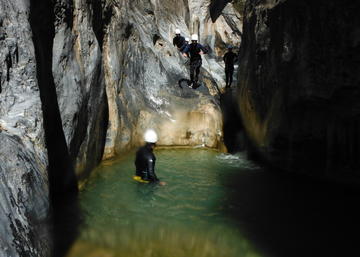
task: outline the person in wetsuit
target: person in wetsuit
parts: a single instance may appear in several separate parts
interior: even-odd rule
[[[180,50],[182,46],[183,46],[185,42],[185,38],[184,37],[180,35],[180,30],[178,29],[176,29],[175,32],[176,35],[175,36],[173,39],[173,45],[177,47],[178,49],[179,50]]]
[[[198,35],[194,34],[191,37],[191,44],[187,45],[187,46],[183,52],[183,56],[186,57],[190,56],[190,78],[192,86],[196,85],[198,80],[199,75],[202,62],[201,54],[205,54],[208,52],[207,51],[202,45],[197,42],[198,40]]]
[[[135,165],[136,169],[136,176],[133,178],[136,180],[147,183],[158,183],[161,185],[165,185],[166,183],[159,180],[155,172],[155,166],[156,158],[153,152],[155,146],[158,139],[157,135],[155,131],[149,128],[144,135],[145,145],[139,148],[136,153]]]
[[[188,45],[189,43],[189,38],[185,38],[185,41],[183,45],[180,49],[180,51],[182,54]]]
[[[230,46],[229,45],[228,50],[223,57],[223,59],[225,63],[225,68],[226,84],[226,88],[228,88],[231,86],[233,78],[234,67],[234,63],[237,59],[237,55],[232,51],[234,47]]]

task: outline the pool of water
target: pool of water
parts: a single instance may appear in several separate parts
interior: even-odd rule
[[[267,256],[255,247],[242,231],[242,222],[231,214],[241,210],[246,203],[237,201],[230,192],[236,191],[237,181],[228,178],[236,177],[240,174],[249,175],[263,172],[260,168],[246,159],[244,154],[233,155],[225,154],[210,150],[198,149],[164,149],[155,151],[157,159],[156,172],[160,179],[167,182],[166,186],[139,183],[131,179],[134,172],[134,152],[114,162],[105,162],[96,170],[80,194],[80,203],[83,210],[84,222],[80,236],[70,251],[69,257],[93,256],[152,257],[248,257]]]
[[[155,153],[157,157],[156,171],[159,178],[167,182],[166,186],[140,184],[132,179],[134,172],[134,151],[113,162],[104,162],[93,174],[80,194],[80,203],[82,211],[83,221],[80,234],[70,250],[68,257],[236,257],[284,257],[355,256],[358,249],[358,237],[360,212],[357,207],[360,196],[359,190],[341,185],[292,174],[288,172],[266,171],[245,158],[245,154],[231,155],[203,149],[157,149]],[[62,239],[68,235],[59,235]]]

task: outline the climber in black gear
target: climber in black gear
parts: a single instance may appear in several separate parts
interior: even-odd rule
[[[234,47],[230,46],[229,45],[228,50],[223,57],[223,59],[225,63],[225,68],[226,84],[226,88],[228,88],[231,86],[233,78],[234,67],[234,63],[237,59],[237,55],[232,51]]]
[[[137,150],[135,163],[136,169],[136,176],[140,176],[143,180],[153,182],[158,182],[159,180],[156,175],[155,172],[155,164],[156,158],[153,152],[153,148],[155,147],[155,143],[146,143],[146,144]]]
[[[183,52],[183,56],[187,58],[190,54],[190,78],[193,88],[197,83],[198,79],[202,62],[201,54],[206,54],[207,50],[201,44],[197,43],[198,37],[195,33],[191,38],[192,43],[188,45]]]
[[[175,34],[176,32],[176,36],[173,39],[173,45],[177,47],[178,49],[179,50],[180,50],[182,46],[183,46],[185,42],[185,38],[184,37],[180,35],[180,30],[178,29],[176,29]]]
[[[166,183],[159,180],[155,173],[155,166],[156,158],[152,150],[156,147],[157,136],[156,132],[150,129],[145,132],[144,136],[145,142],[146,142],[144,146],[140,147],[136,153],[135,165],[136,169],[136,175],[133,179],[138,178],[137,181],[148,183],[152,183],[156,182],[160,185],[165,185]]]
[[[184,53],[184,51],[188,45],[189,43],[189,38],[185,38],[184,44],[183,45],[180,49],[180,52],[183,53]]]

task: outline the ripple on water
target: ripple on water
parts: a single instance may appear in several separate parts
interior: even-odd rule
[[[111,165],[104,165],[99,168],[81,193],[81,204],[84,210],[85,218],[85,224],[80,237],[68,257],[96,256],[149,257],[254,257],[261,256],[248,240],[243,236],[240,225],[226,215],[228,209],[237,203],[225,203],[228,187],[218,179],[225,174],[235,172],[240,168],[244,172],[252,172],[258,167],[245,159],[243,154],[237,155],[220,154],[215,151],[196,149],[170,150],[156,150],[157,162],[156,167],[157,175],[169,184],[163,187],[152,185],[139,184],[131,179],[134,169],[134,154],[125,157],[120,161],[116,161]]]
[[[216,156],[217,160],[221,163],[232,166],[233,167],[241,168],[247,170],[256,170],[260,171],[260,166],[259,166],[253,162],[247,159],[247,155],[246,152],[239,152],[241,153],[233,154],[222,153]]]

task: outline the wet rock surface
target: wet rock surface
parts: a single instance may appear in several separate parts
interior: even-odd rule
[[[100,161],[103,153],[108,115],[104,76],[102,64],[101,41],[99,42],[94,31],[93,21],[98,11],[95,5],[87,1],[83,1],[79,0],[70,2],[66,1],[57,1],[54,7],[55,14],[53,48],[52,70],[61,119],[66,142],[70,156],[74,164],[78,176],[83,177],[87,175]],[[97,21],[101,24],[101,20]]]
[[[107,8],[112,10],[112,15],[106,30],[103,47],[104,64],[105,76],[109,106],[109,127],[107,135],[104,158],[109,158],[115,155],[142,143],[142,133],[148,127],[152,127],[158,131],[160,138],[159,145],[201,146],[218,147],[223,144],[222,121],[219,99],[219,93],[224,89],[224,73],[221,58],[227,43],[239,44],[240,40],[239,32],[241,28],[240,16],[233,8],[231,4],[227,6],[227,15],[221,16],[213,24],[209,12],[210,1],[188,0],[190,1],[125,1],[109,2]],[[172,44],[175,28],[181,29],[183,36],[189,37],[193,33],[199,33],[199,42],[209,48],[209,53],[203,56],[203,61],[200,80],[202,85],[195,90],[179,86],[179,80],[189,79],[189,67],[186,60]],[[236,23],[236,32],[233,28]]]
[[[359,22],[357,18],[360,8],[359,3],[352,1],[300,1],[247,1],[245,13],[243,37],[240,60],[239,77],[240,93],[238,99],[245,128],[256,150],[265,159],[279,168],[329,177],[335,176],[346,177],[359,169],[359,117],[360,111],[358,97],[360,93],[360,79],[358,70],[359,62]]]
[[[51,242],[46,224],[49,217],[49,196],[47,172],[48,158],[45,144],[40,95],[36,77],[36,63],[31,35],[28,4],[23,1],[5,1],[0,2],[0,119],[0,228],[0,256],[46,256],[50,254]]]
[[[82,179],[102,160],[105,145],[105,158],[112,157],[142,143],[142,134],[145,128],[152,127],[158,130],[161,138],[159,144],[168,145],[221,147],[222,143],[222,120],[219,102],[219,94],[224,86],[222,56],[226,43],[239,44],[241,24],[239,15],[230,4],[225,7],[227,11],[218,17],[216,23],[212,23],[209,12],[210,0],[158,1],[89,1],[82,0],[65,1],[5,0],[0,3],[0,173],[1,209],[0,256],[62,256],[70,244],[76,229],[68,230],[61,219],[63,206],[76,206],[76,180],[74,172]],[[179,86],[179,80],[189,78],[189,67],[172,43],[175,28],[180,28],[188,37],[192,33],[199,33],[201,43],[207,46],[210,51],[203,59],[201,83],[197,89]],[[71,203],[67,201],[68,196],[73,199]],[[64,233],[68,233],[64,241]]]

